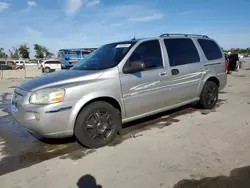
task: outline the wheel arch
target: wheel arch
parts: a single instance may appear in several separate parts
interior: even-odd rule
[[[91,98],[87,97],[83,97],[75,106],[72,111],[72,116],[70,118],[69,125],[69,129],[70,129],[74,130],[75,124],[78,117],[81,111],[87,106],[94,102],[98,101],[102,101],[106,102],[110,104],[120,111],[121,113],[121,119],[124,115],[124,113],[125,111],[121,102],[114,97],[107,95],[103,96],[92,96]]]
[[[202,81],[198,89],[197,96],[198,97],[200,97],[202,91],[204,87],[208,80],[209,81],[215,82],[218,87],[220,87],[220,83],[219,79],[214,76],[210,76],[208,77]]]
[[[219,79],[213,76],[209,78],[208,78],[205,83],[208,81],[213,81],[211,82],[217,83],[215,84],[219,87],[218,88],[220,87],[220,83]],[[204,85],[205,85],[205,84],[204,83]],[[204,87],[204,86],[203,85],[203,87]]]
[[[111,97],[99,97],[95,98],[87,102],[87,103],[83,105],[78,114],[80,113],[80,111],[88,105],[94,102],[101,101],[106,102],[110,104],[121,112],[121,107],[118,101],[115,99]]]

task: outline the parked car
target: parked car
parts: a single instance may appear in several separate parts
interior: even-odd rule
[[[38,62],[30,61],[25,61],[25,66],[28,67],[32,67],[30,66],[37,67],[38,69],[39,65]]]
[[[41,76],[20,84],[15,90],[12,98],[11,107],[13,116],[30,131],[46,137],[65,137],[75,135],[79,142],[88,147],[93,148],[101,147],[110,143],[121,129],[123,123],[135,120],[198,101],[201,106],[206,109],[214,108],[217,102],[219,91],[226,86],[227,80],[225,58],[218,44],[207,36],[182,34],[164,34],[159,37],[118,42],[105,45],[97,49],[69,70],[64,70]]]
[[[61,70],[61,62],[57,60],[47,60],[43,61],[40,65],[40,70],[41,68],[43,73],[47,73],[54,72],[56,70]]]
[[[6,62],[8,63],[6,63],[10,70],[11,69],[13,69],[11,70],[16,69],[16,63],[14,61],[10,60],[8,61]]]
[[[0,70],[6,70],[10,69],[10,66],[9,68],[4,60],[0,60]]]
[[[24,69],[25,68],[24,63],[25,65],[25,61],[23,60],[14,60],[14,62],[16,65],[16,69]]]
[[[238,57],[241,59],[245,57],[244,54],[238,54]]]

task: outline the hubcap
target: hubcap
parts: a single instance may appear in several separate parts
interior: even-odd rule
[[[89,116],[85,124],[86,124],[86,128],[88,137],[92,140],[104,141],[105,140],[110,136],[113,130],[113,122],[110,113],[104,110],[97,111],[89,115]]]

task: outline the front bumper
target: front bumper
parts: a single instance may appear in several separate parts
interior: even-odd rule
[[[40,135],[44,137],[57,138],[68,137],[73,136],[73,130],[68,125],[70,117],[71,111],[71,106],[66,106],[66,104],[62,103],[48,105],[44,106],[44,105],[21,104],[17,106],[12,96],[11,107],[12,115],[13,115],[15,119],[19,122],[29,131],[36,134]]]

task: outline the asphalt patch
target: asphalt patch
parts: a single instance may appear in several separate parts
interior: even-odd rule
[[[178,182],[173,188],[249,188],[250,186],[250,166],[248,166],[246,167],[238,168],[231,171],[229,176],[206,177],[199,180],[193,180],[195,179],[187,180],[185,179]]]

